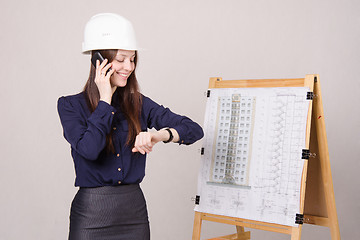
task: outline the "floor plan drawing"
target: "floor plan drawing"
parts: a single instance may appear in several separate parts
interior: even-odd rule
[[[211,89],[206,108],[204,129],[205,133],[203,144],[203,152],[198,184],[198,193],[201,202],[195,207],[196,211],[269,222],[293,226],[295,225],[295,216],[299,211],[301,176],[303,167],[302,152],[305,145],[306,125],[309,103],[306,96],[309,89],[305,87],[287,88],[239,88]]]

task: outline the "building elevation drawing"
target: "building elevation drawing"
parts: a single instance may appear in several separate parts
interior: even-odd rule
[[[209,181],[215,183],[228,184],[248,186],[249,181],[248,174],[251,156],[251,144],[252,136],[253,118],[255,99],[254,97],[243,97],[239,94],[234,94],[230,96],[218,98],[218,107],[216,125],[216,134],[215,139],[216,143],[213,147],[213,155],[211,165],[211,172]]]
[[[308,88],[304,87],[297,88],[251,88],[211,89],[207,102],[204,127],[205,134],[198,185],[199,205],[195,206],[196,211],[292,226],[295,226],[295,219],[300,207],[300,191],[303,166],[302,151],[305,147],[305,141],[307,118],[310,101],[306,99]]]

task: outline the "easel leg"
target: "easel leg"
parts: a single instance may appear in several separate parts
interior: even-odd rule
[[[334,240],[339,240],[341,239],[340,234],[339,226],[338,223],[336,210],[335,209],[335,213],[332,217],[331,215],[332,219],[332,220],[330,224],[331,239]]]
[[[236,226],[236,229],[238,234],[241,233],[245,232],[244,227],[240,226]]]
[[[245,232],[245,231],[244,227],[240,226],[236,226],[237,234],[237,238],[235,239],[244,240],[250,240],[250,231]]]
[[[329,226],[331,233],[331,240],[340,240],[340,233],[336,208],[334,192],[331,170],[329,155],[325,124],[323,106],[320,85],[319,77],[317,75],[317,80],[314,86],[314,92],[316,95],[315,101],[314,114],[316,118],[316,133],[318,146],[321,174],[323,179],[325,195],[325,199],[327,207],[327,212],[329,221]]]
[[[197,212],[195,212],[194,223],[193,229],[193,233],[192,240],[200,240],[201,230],[202,219],[201,218],[201,213]]]
[[[298,226],[300,227],[292,227],[291,240],[300,240],[301,238],[301,230],[302,226]]]

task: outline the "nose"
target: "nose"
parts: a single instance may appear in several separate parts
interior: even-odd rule
[[[124,62],[124,68],[125,70],[130,72],[131,71],[133,70],[133,63],[129,60],[128,60]]]

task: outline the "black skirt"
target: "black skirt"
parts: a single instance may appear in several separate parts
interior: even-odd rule
[[[141,240],[149,240],[150,236],[149,223],[145,199],[142,190],[138,184],[130,185],[108,186],[93,188],[80,188],[75,196],[71,206],[69,240]]]

